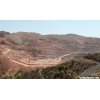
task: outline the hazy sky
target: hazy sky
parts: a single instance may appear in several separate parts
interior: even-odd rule
[[[100,37],[100,20],[0,20],[0,31],[18,32],[19,31],[33,32],[37,32],[43,34],[66,34],[71,33],[87,36]]]

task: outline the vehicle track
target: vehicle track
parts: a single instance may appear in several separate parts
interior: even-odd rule
[[[43,66],[44,67],[57,65],[57,64],[61,63],[61,59],[64,57],[69,56],[71,54],[66,54],[58,58],[58,60],[56,64],[54,63],[53,65],[53,61],[51,65],[51,63],[45,64],[37,64],[33,63],[29,64],[16,60],[13,59],[8,57],[8,53],[12,51],[11,49],[7,48],[6,49],[3,53],[3,55],[7,57],[10,61],[23,66],[28,67],[37,67],[35,66],[39,67]]]

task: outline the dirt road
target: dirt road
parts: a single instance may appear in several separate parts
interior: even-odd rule
[[[40,60],[30,64],[26,63],[16,60],[15,60],[11,58],[9,58],[8,53],[10,53],[12,50],[8,48],[6,48],[6,49],[3,53],[3,55],[7,57],[10,61],[23,66],[28,67],[44,67],[53,66],[58,64],[61,63],[61,59],[64,57],[69,56],[71,54],[66,54],[62,56],[57,59],[53,59],[49,60],[51,59],[46,59],[44,62],[44,60],[40,62]],[[47,64],[47,62],[48,62],[48,63]],[[51,62],[52,62],[52,63],[51,64]]]
[[[72,55],[70,54],[66,54],[64,55],[60,57],[59,56],[59,60],[60,62],[62,58]]]
[[[13,62],[26,67],[29,67],[31,65],[25,64],[23,63],[12,59],[7,56],[8,53],[11,52],[11,49],[6,48],[6,49],[3,53],[3,55],[7,57],[7,58]]]
[[[6,49],[3,53],[5,56],[12,50],[7,48]]]

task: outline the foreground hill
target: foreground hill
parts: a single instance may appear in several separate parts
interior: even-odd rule
[[[97,63],[93,61],[82,59],[80,60],[72,60],[65,63],[59,64],[59,65],[48,68],[36,68],[31,71],[29,71],[25,72],[21,70],[17,72],[14,76],[14,77],[9,76],[11,77],[10,78],[25,79],[68,79],[75,78],[79,78],[79,76],[83,71],[91,68],[97,65]],[[4,78],[6,78],[5,76]]]

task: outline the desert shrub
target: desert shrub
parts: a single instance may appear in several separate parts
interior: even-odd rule
[[[22,79],[62,79],[71,78],[75,78],[77,76],[76,72],[70,69],[69,71],[67,64],[66,66],[66,64],[62,64],[60,65],[49,68],[37,69],[36,69],[29,72],[18,72],[15,76],[15,78]]]
[[[78,74],[79,74],[85,70],[93,66],[97,65],[97,63],[96,62],[90,61],[84,59],[82,60],[72,60],[68,62],[69,64],[69,68],[74,71]]]
[[[88,54],[85,56],[83,57],[86,59],[90,59],[95,61],[100,62],[100,53],[95,53],[93,54]]]

